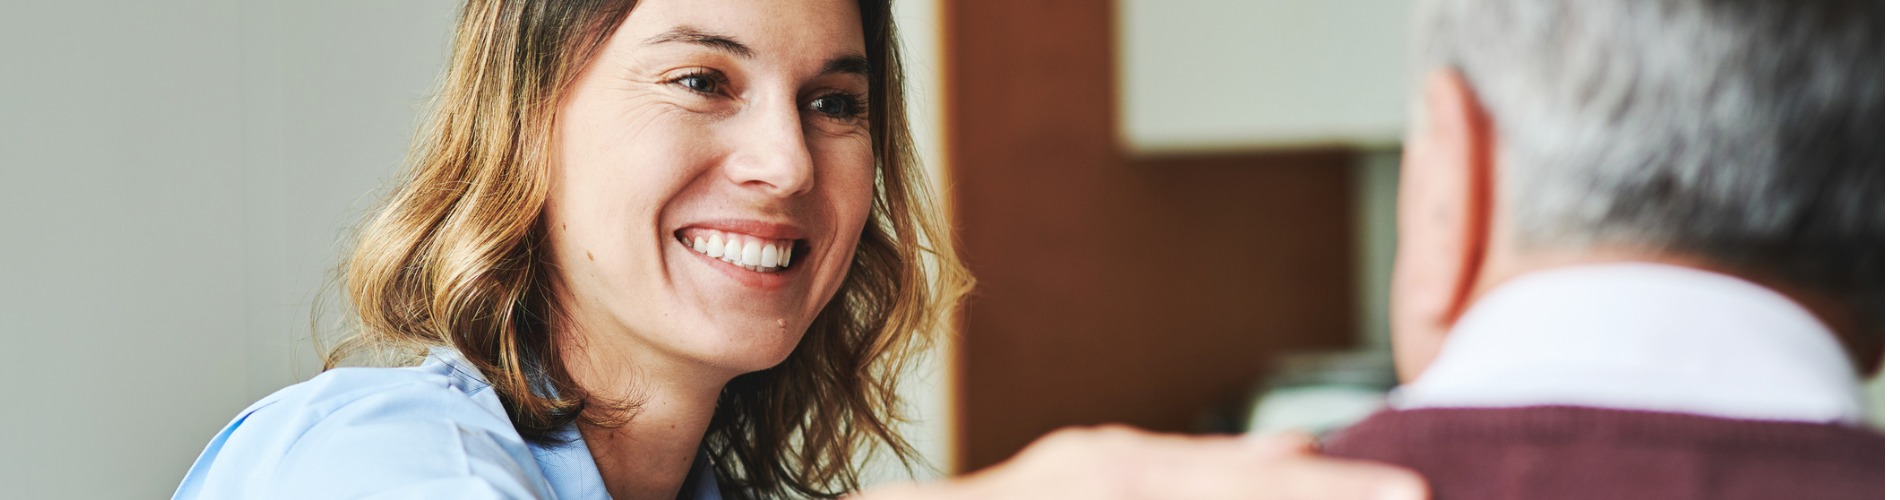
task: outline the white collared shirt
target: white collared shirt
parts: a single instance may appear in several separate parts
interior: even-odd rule
[[[1865,417],[1856,371],[1846,351],[1821,322],[1801,306],[1774,291],[1734,277],[1687,268],[1654,264],[1608,264],[1571,267],[1534,273],[1512,280],[1484,296],[1456,322],[1437,359],[1414,381],[1394,391],[1390,404],[1399,409],[1442,407],[1504,407],[1566,405],[1684,413],[1739,419],[1861,424]]]

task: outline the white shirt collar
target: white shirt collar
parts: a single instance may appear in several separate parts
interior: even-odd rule
[[[1651,264],[1609,264],[1572,267],[1530,274],[1508,282],[1485,296],[1457,321],[1437,358],[1418,379],[1393,392],[1394,408],[1570,405],[1699,414],[1727,418],[1787,421],[1860,423],[1864,418],[1857,374],[1845,350],[1822,323],[1796,303],[1764,287],[1729,276],[1680,267]]]

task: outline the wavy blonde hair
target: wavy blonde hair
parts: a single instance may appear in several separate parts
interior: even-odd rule
[[[432,116],[416,141],[410,168],[386,205],[363,226],[342,280],[360,323],[325,353],[326,370],[362,353],[391,354],[413,361],[433,346],[453,346],[492,384],[519,433],[537,443],[578,419],[612,425],[629,407],[612,399],[592,398],[565,371],[550,320],[558,311],[542,216],[547,197],[555,115],[567,89],[633,7],[632,0],[472,0],[462,9],[450,66]],[[725,493],[752,497],[837,496],[859,487],[857,471],[869,454],[886,447],[908,466],[917,453],[893,428],[905,418],[896,385],[909,360],[927,347],[949,311],[972,286],[969,274],[951,250],[948,231],[926,191],[907,126],[899,52],[888,0],[858,1],[871,71],[870,117],[876,173],[873,206],[845,280],[786,361],[773,368],[736,377],[726,386],[704,440]]]

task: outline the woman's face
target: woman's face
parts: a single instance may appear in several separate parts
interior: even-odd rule
[[[553,186],[545,213],[567,314],[584,342],[629,345],[639,354],[738,374],[768,368],[784,360],[846,277],[873,195],[874,164],[867,106],[870,85],[858,10],[853,0],[647,0],[639,2],[574,83],[559,110]]]

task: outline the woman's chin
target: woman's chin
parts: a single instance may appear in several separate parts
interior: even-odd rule
[[[726,371],[745,373],[767,369],[784,361],[797,346],[803,335],[807,322],[797,318],[760,317],[746,318],[729,318],[720,322],[697,343],[702,361]]]

